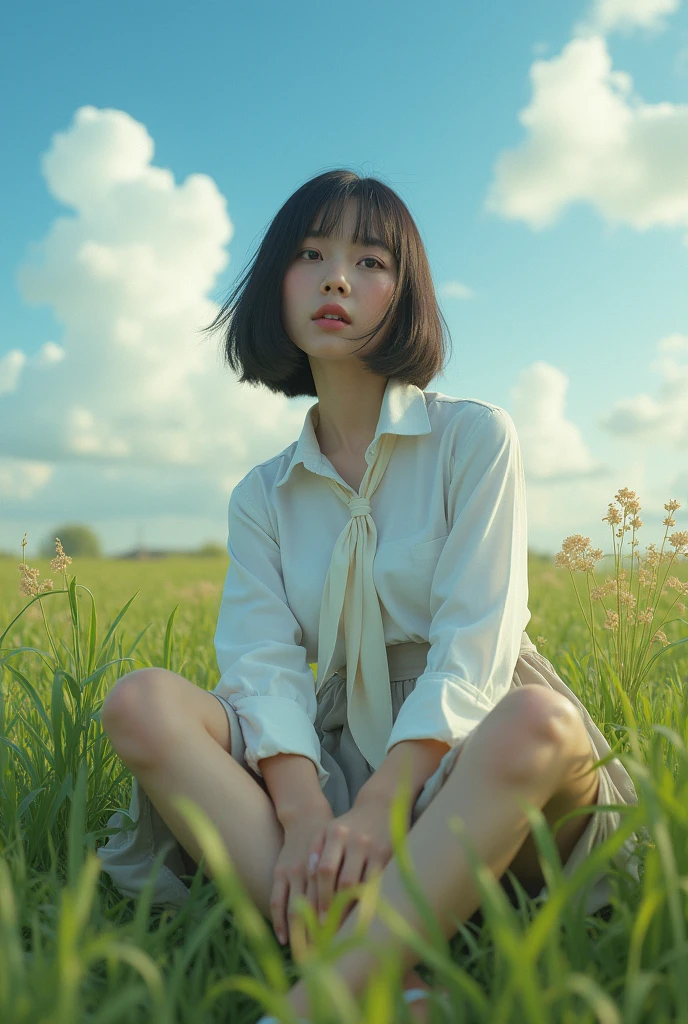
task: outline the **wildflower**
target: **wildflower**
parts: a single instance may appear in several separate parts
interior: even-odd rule
[[[72,558],[66,555],[59,538],[56,538],[56,544],[57,556],[51,560],[50,567],[53,572],[57,572],[64,571],[68,565],[72,562]]]
[[[53,588],[53,581],[49,579],[44,580],[39,587],[38,580],[40,570],[36,568],[31,568],[24,563],[20,563],[18,567],[22,574],[22,578],[20,582],[20,594],[23,596],[30,596],[39,594]]]
[[[539,645],[543,645],[547,642],[546,638],[540,635],[537,635],[536,639],[536,643]]]
[[[602,549],[591,549],[590,544],[590,538],[577,534],[566,538],[562,544],[562,551],[555,555],[554,561],[555,567],[567,568],[573,571],[593,571],[595,563],[603,557]]]
[[[608,521],[612,526],[617,524],[621,522],[622,517],[618,510],[610,503],[608,507],[608,512],[607,516],[603,517],[601,521]]]
[[[23,596],[30,596],[38,592],[37,578],[39,577],[40,569],[31,568],[24,563],[20,563],[18,567],[22,574],[22,578],[20,582],[20,594]]]
[[[611,577],[607,577],[605,583],[597,586],[591,590],[590,595],[593,600],[598,600],[612,593],[615,593],[617,588],[617,581]]]
[[[681,549],[685,548],[687,550],[684,553],[688,554],[688,531],[682,531],[673,533],[668,539],[670,545],[676,549],[676,554],[682,553]]]
[[[603,624],[604,628],[614,631],[618,628],[619,618],[618,614],[612,610],[606,609],[606,618]]]
[[[23,561],[18,566],[19,570],[22,575],[20,582],[20,596],[33,596],[44,592],[53,589],[53,581],[49,579],[44,580],[39,587],[38,580],[40,570],[36,568],[32,568],[26,565],[24,553],[24,549],[27,544],[26,537],[26,532],[22,541],[22,551]]]
[[[640,505],[636,497],[636,492],[632,491],[627,488],[621,488],[615,496],[615,500],[624,507],[624,512],[628,512],[635,513],[640,510]]]
[[[641,630],[639,666],[633,667],[630,676],[621,657],[626,644],[626,636],[616,636],[615,641],[621,681],[631,697],[635,696],[645,674],[642,662],[651,643],[657,643],[665,647],[672,645],[662,628],[654,628],[657,599],[670,590],[677,590],[677,598],[688,594],[688,582],[682,582],[676,575],[664,578],[659,596],[656,592],[659,565],[665,562],[672,564],[675,557],[681,554],[688,555],[688,530],[674,532],[667,540],[673,551],[666,550],[668,528],[676,525],[672,514],[681,506],[675,498],[664,504],[667,515],[663,522],[667,529],[659,551],[655,544],[648,544],[644,560],[637,549],[639,543],[634,533],[644,525],[639,515],[641,506],[634,491],[621,487],[614,498],[622,510],[610,502],[605,520],[611,525],[613,537],[622,540],[618,550],[615,543],[615,578],[608,578],[604,584],[590,588],[590,599],[600,600],[608,594],[616,597],[616,610],[605,609],[604,628],[616,634],[625,633],[627,627],[634,626],[627,638],[630,651],[635,658],[636,637],[635,626],[639,624],[650,626],[651,641],[645,640],[645,630]],[[559,554],[555,556],[554,565],[576,571],[590,571],[595,560],[602,557],[602,552],[591,551],[589,538],[575,535],[566,539]],[[622,554],[624,534],[632,528],[634,534],[630,541],[631,570],[637,561],[638,588],[649,588],[648,597],[656,604],[639,609],[640,594],[631,593],[632,576],[623,567],[624,558]],[[591,628],[598,676],[601,675],[597,654],[597,644],[593,618],[587,625]],[[679,615],[686,612],[686,603],[676,599]],[[661,627],[666,619],[656,624]]]

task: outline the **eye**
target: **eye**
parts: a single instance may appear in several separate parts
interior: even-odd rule
[[[359,262],[364,262],[371,261],[376,264],[381,268],[384,269],[382,262],[378,259],[374,257],[365,257]],[[304,253],[314,253],[318,256],[317,250],[308,248],[299,251],[296,255],[299,257]],[[309,262],[314,262],[314,260],[309,259],[305,260]],[[367,268],[369,269],[375,269],[374,268]]]

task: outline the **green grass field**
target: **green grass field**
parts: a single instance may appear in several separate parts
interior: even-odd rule
[[[66,573],[72,587],[64,593],[64,574],[50,572],[48,561],[26,561],[54,580],[54,590],[36,598],[19,595],[19,558],[0,559],[0,740],[0,1020],[9,1024],[150,1024],[253,1024],[264,1012],[280,1013],[282,997],[301,973],[289,949],[279,947],[267,922],[248,899],[208,818],[188,811],[214,874],[210,882],[197,872],[188,905],[176,913],[120,898],[93,851],[105,842],[104,826],[112,811],[129,805],[132,777],[114,753],[98,719],[102,701],[121,674],[148,665],[167,667],[211,690],[220,678],[212,645],[227,558],[177,558],[140,562],[75,559]],[[601,864],[633,830],[640,834],[641,885],[615,872],[612,911],[608,916],[574,914],[545,837],[541,842],[552,897],[542,908],[510,908],[493,878],[481,867],[476,876],[484,896],[485,923],[481,929],[460,929],[448,945],[418,946],[422,973],[451,991],[454,1021],[496,1024],[688,1022],[688,759],[687,645],[669,646],[688,636],[688,614],[674,611],[664,629],[668,643],[640,684],[621,696],[621,678],[591,657],[591,638],[569,575],[546,558],[530,559],[529,635],[586,707],[633,778],[641,803],[624,814],[615,842],[594,852]],[[405,1019],[396,994],[391,1011],[385,995],[394,985],[393,973],[381,972],[370,985],[362,1016],[347,1015],[333,998],[322,1020],[381,1023]],[[309,973],[327,991],[332,932],[318,932]],[[401,803],[392,806],[396,842],[402,842]],[[611,635],[598,618],[597,639],[611,651]],[[687,576],[685,555],[670,570],[683,582]],[[677,595],[669,589],[656,604],[667,610]],[[585,593],[584,574],[578,574],[578,591]]]

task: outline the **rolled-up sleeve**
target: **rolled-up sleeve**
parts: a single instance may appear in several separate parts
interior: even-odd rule
[[[515,426],[509,414],[499,407],[489,407],[480,415],[468,436],[454,438],[448,513],[451,528],[439,557],[432,581],[428,656],[426,667],[400,709],[385,750],[402,740],[431,738],[444,741],[453,746],[470,733],[509,690],[528,616],[527,521],[525,482],[520,445]]]
[[[287,602],[281,566],[281,553],[267,516],[250,498],[241,482],[231,493],[228,514],[228,552],[230,557],[214,641],[221,678],[213,691],[228,701],[239,717],[246,748],[246,763],[261,777],[258,760],[280,753],[298,754],[310,758],[316,766],[321,789],[331,775],[321,765],[319,739],[314,727],[316,712],[315,679],[308,662],[306,649],[301,645],[302,631]]]

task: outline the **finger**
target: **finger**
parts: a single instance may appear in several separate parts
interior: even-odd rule
[[[287,879],[283,877],[276,877],[271,895],[270,906],[274,930],[279,942],[284,943],[287,939],[287,923],[286,912],[288,896],[289,884]]]
[[[305,895],[306,887],[306,878],[304,874],[300,876],[294,875],[290,881],[289,903],[287,909],[287,916],[290,944],[299,948],[304,947],[306,943],[306,926],[302,911],[297,905],[298,898]]]
[[[344,891],[359,884],[367,864],[367,851],[361,847],[348,847],[343,865],[339,875],[337,886],[337,892]],[[358,898],[357,896],[344,905],[343,918],[347,916]]]
[[[345,851],[345,842],[336,834],[329,837],[321,854],[317,875],[317,881],[318,897],[317,902],[319,917],[322,922],[329,907],[334,893],[341,864]]]
[[[317,874],[318,873],[314,872],[308,875],[308,882],[306,892],[306,896],[317,917],[318,909],[317,901],[318,899]]]
[[[306,892],[307,896],[317,915],[317,877],[321,854],[325,844],[326,838],[326,831],[324,828],[321,834],[318,838],[316,843],[312,846],[307,858],[307,866],[306,871],[308,883]]]
[[[371,856],[368,859],[362,874],[362,882],[365,883],[376,877],[378,875],[384,870],[385,863],[378,857]]]

